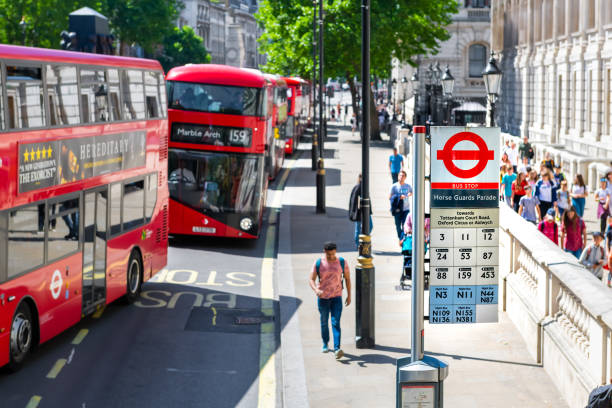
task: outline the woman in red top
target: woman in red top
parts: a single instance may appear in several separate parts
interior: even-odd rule
[[[577,214],[575,206],[572,206],[563,214],[561,240],[562,246],[565,251],[573,254],[576,258],[580,258],[583,249],[586,245],[587,236],[585,224]]]
[[[528,184],[525,173],[519,173],[516,180],[512,184],[512,205],[515,211],[518,212],[519,204],[520,200],[526,193],[525,188]]]

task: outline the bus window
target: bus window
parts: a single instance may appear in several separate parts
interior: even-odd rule
[[[166,89],[165,82],[163,77],[164,76],[159,73],[157,73],[159,88],[160,101],[162,116],[164,119],[167,115],[167,106]]]
[[[59,65],[47,65],[47,76],[46,83],[49,100],[50,126],[67,125],[77,125],[81,120],[79,113],[79,100],[77,96],[77,84],[76,67],[72,67]]]
[[[104,122],[109,120],[108,92],[108,88],[105,82],[105,74],[104,70],[99,70],[81,69],[80,73],[81,79],[80,96],[81,94],[81,106],[83,114],[83,123],[89,123]]]
[[[110,192],[110,229],[111,235],[118,234],[121,230],[121,187],[122,187],[120,183],[116,183],[111,185]]]
[[[150,221],[152,217],[156,203],[157,197],[157,173],[152,173],[147,178],[147,186],[145,206],[145,212],[146,222]]]
[[[7,66],[6,87],[9,117],[8,128],[12,129],[42,127],[46,122],[43,104],[42,75],[42,68],[35,67]]]
[[[162,116],[161,113],[162,110],[160,106],[159,96],[158,79],[158,75],[154,72],[148,71],[144,71],[145,83],[145,92],[147,112],[147,118],[158,118]]]
[[[122,92],[125,116],[127,120],[145,119],[146,114],[145,113],[144,90],[142,72],[134,70],[129,70],[127,71],[122,71]]]
[[[47,257],[50,262],[61,258],[78,250],[79,226],[80,219],[79,206],[79,198],[71,198],[55,204],[47,204],[48,231],[47,242]]]
[[[30,205],[14,211],[10,211],[9,215],[8,236],[8,271],[8,278],[14,277],[35,267],[42,265],[44,260],[44,204],[38,205]],[[42,209],[42,216],[43,222],[41,225],[39,213]]]
[[[141,225],[144,223],[144,180],[140,180],[124,184],[123,209],[123,230],[125,231]]]
[[[119,71],[115,69],[107,69],[108,89],[109,100],[111,115],[111,120],[116,121],[122,120],[120,98]]]

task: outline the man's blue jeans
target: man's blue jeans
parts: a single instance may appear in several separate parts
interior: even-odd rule
[[[334,351],[340,349],[341,336],[340,321],[342,310],[342,296],[326,299],[318,298],[318,308],[320,313],[321,331],[321,336],[323,341],[323,345],[327,345],[329,341],[329,326],[328,324],[330,312],[331,314],[331,320],[334,343]]]
[[[394,215],[395,221],[396,230],[398,238],[400,240],[402,236],[403,226],[409,212],[410,211],[402,211],[397,214]]]
[[[355,244],[357,248],[359,245],[359,236],[361,233],[361,221],[356,221],[355,223],[354,221],[355,227],[355,236],[354,234]],[[373,228],[372,218],[370,215],[370,232],[371,232]]]

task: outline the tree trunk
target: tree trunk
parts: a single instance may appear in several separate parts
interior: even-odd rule
[[[380,134],[377,111],[373,93],[370,91],[370,134],[371,140],[382,140]],[[352,99],[353,112],[358,113],[359,109],[357,101],[357,91],[355,83],[352,76],[347,72],[346,75],[350,90]],[[357,126],[360,127],[360,120],[357,121]],[[359,114],[356,119],[360,119]]]

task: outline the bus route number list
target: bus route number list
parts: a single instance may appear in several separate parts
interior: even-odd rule
[[[497,208],[485,209],[449,209],[431,208],[430,273],[430,297],[429,302],[430,310],[429,322],[433,324],[475,323],[498,322],[498,317],[499,233],[499,213]]]

